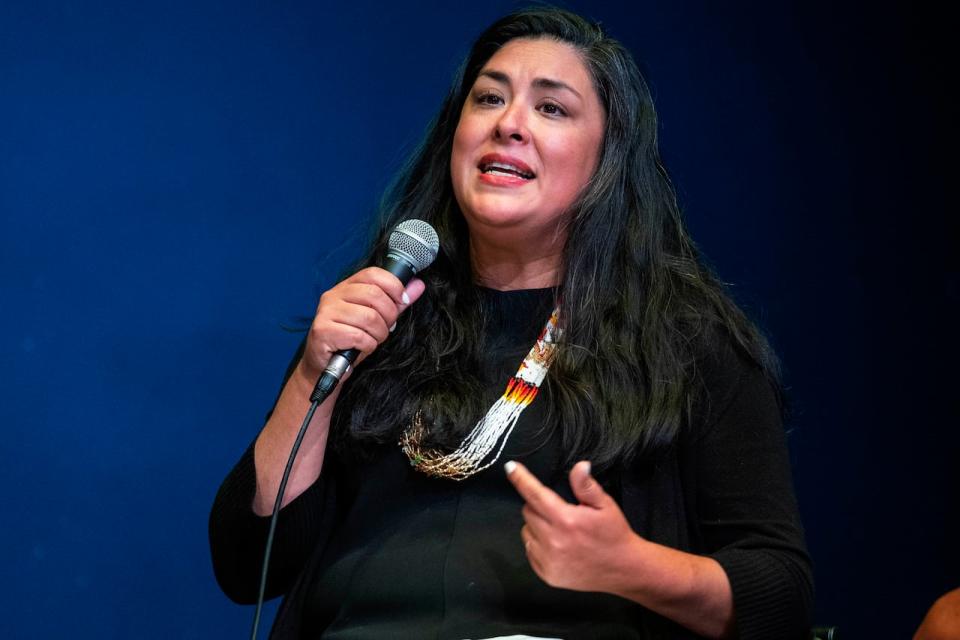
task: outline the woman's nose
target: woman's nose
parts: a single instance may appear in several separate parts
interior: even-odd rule
[[[526,129],[525,119],[520,105],[514,104],[506,108],[497,122],[494,134],[496,139],[504,141],[512,140],[518,142],[524,142],[528,139],[529,135]]]

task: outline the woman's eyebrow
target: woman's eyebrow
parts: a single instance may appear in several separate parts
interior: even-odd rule
[[[487,77],[499,83],[503,84],[510,85],[509,75],[500,71],[485,69],[479,72],[478,77]]]
[[[565,90],[570,92],[580,98],[582,98],[581,94],[569,85],[561,81],[547,78],[536,78],[532,83],[534,87],[555,90]]]
[[[558,80],[546,78],[535,78],[532,83],[532,87],[556,90],[565,90],[570,92],[582,99],[581,94],[568,84]],[[491,69],[486,69],[479,72],[478,77],[487,77],[499,83],[507,85],[511,84],[509,76],[503,72]]]

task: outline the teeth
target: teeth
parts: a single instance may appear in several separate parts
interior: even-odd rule
[[[491,162],[483,167],[483,173],[494,173],[500,175],[518,175],[526,179],[533,178],[532,174],[525,172],[510,164],[495,162]]]

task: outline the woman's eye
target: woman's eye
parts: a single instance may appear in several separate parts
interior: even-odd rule
[[[567,115],[566,111],[558,104],[548,102],[541,105],[541,111],[547,115],[556,116],[563,116]]]
[[[503,100],[498,94],[490,93],[484,93],[477,96],[476,100],[479,104],[486,105],[497,105],[502,104]]]

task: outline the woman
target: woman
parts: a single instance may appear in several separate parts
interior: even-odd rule
[[[317,410],[287,486],[267,595],[285,595],[272,638],[481,638],[510,635],[574,638],[732,637],[802,638],[812,602],[811,575],[789,478],[773,357],[762,339],[704,267],[684,230],[672,187],[659,158],[651,97],[629,53],[597,27],[564,10],[540,9],[504,17],[479,37],[429,133],[387,202],[382,229],[365,264],[377,264],[391,226],[408,217],[430,221],[440,236],[441,252],[434,266],[405,286],[383,270],[367,266],[323,294],[308,336],[293,361],[267,425],[221,487],[211,515],[210,532],[215,571],[223,590],[238,603],[255,600],[268,518],[287,457],[314,383],[333,352],[355,346],[363,352],[355,374]]]

